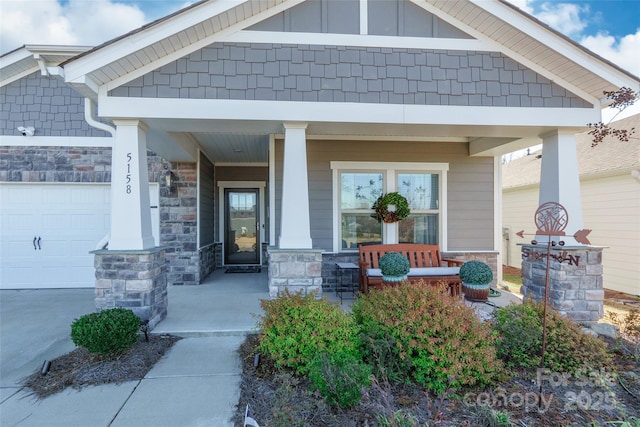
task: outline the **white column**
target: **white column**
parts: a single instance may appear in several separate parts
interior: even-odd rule
[[[543,140],[541,171],[539,197],[539,205],[548,202],[555,202],[561,204],[566,210],[568,214],[568,222],[564,231],[566,235],[560,239],[570,246],[583,246],[572,237],[575,232],[584,228],[580,185],[575,136],[574,132],[557,130],[540,136]],[[548,241],[543,236],[539,241]]]
[[[305,134],[307,123],[284,123],[285,132],[282,188],[281,221],[279,243],[279,249],[312,249],[312,241],[310,235],[309,196],[307,167],[306,138]]]
[[[153,248],[155,245],[151,230],[151,223],[149,193],[149,184],[146,148],[146,125],[138,120],[114,120],[116,131],[112,153],[111,192],[111,230],[108,250],[139,250]]]

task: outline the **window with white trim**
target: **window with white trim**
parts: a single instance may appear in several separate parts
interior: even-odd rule
[[[445,250],[446,234],[446,173],[449,165],[445,163],[398,163],[376,162],[347,162],[335,161],[330,163],[333,174],[334,202],[334,251],[344,251],[357,250],[358,244],[377,243],[415,243],[438,244]],[[383,194],[396,191],[408,199],[411,214],[404,220],[391,224],[378,222],[372,207],[377,198]]]

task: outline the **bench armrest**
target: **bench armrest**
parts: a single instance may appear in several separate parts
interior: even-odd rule
[[[464,263],[464,261],[457,260],[453,259],[446,258],[442,258],[442,261],[444,265],[446,262],[446,266],[451,267],[461,267]]]

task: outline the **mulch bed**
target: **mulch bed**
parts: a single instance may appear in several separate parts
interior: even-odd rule
[[[536,370],[522,370],[490,389],[460,391],[455,395],[440,397],[430,395],[418,386],[403,384],[373,385],[367,389],[360,404],[345,410],[329,407],[317,392],[311,392],[308,381],[294,377],[277,369],[267,357],[261,357],[258,366],[254,365],[258,336],[250,335],[239,350],[243,366],[240,397],[237,414],[233,421],[236,427],[243,427],[245,406],[249,405],[253,418],[262,426],[320,426],[324,427],[379,426],[377,414],[403,409],[410,410],[420,425],[459,426],[498,425],[488,422],[487,407],[508,413],[514,426],[584,426],[596,421],[601,425],[605,422],[640,417],[640,366],[631,358],[615,351],[616,345],[613,339],[606,341],[615,355],[615,363],[609,369],[577,378],[550,373],[542,378],[543,404],[540,408],[539,389]]]
[[[131,348],[119,355],[113,356],[104,356],[89,353],[86,349],[79,347],[71,352],[52,360],[48,372],[43,375],[40,370],[27,377],[21,385],[30,389],[32,394],[41,399],[70,387],[80,389],[85,386],[140,380],[146,375],[155,364],[180,338],[172,335],[158,335],[150,334],[148,343],[142,336]]]

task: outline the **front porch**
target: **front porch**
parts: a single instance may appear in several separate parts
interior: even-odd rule
[[[263,268],[261,273],[240,273],[226,274],[223,269],[216,270],[199,286],[168,286],[168,315],[154,328],[154,333],[168,333],[184,336],[207,336],[242,335],[256,332],[256,323],[262,312],[259,300],[270,299],[267,268]],[[485,303],[469,302],[477,311],[489,314],[497,307],[502,307],[512,303],[520,303],[520,298],[516,295],[501,289],[501,295]],[[333,302],[339,302],[340,298],[336,295],[334,287],[325,287],[322,296]],[[345,310],[349,310],[354,298],[350,298],[350,294],[345,292],[341,307]]]

